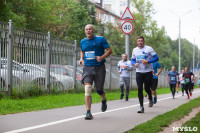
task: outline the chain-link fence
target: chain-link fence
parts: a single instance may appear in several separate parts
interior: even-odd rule
[[[20,92],[30,88],[30,86],[36,86],[36,89],[44,89],[48,92],[52,89],[61,90],[65,90],[73,88],[77,88],[81,87],[82,71],[83,68],[77,65],[78,60],[80,57],[80,47],[77,47],[76,41],[72,42],[69,41],[52,38],[49,33],[46,34],[17,28],[13,27],[12,21],[8,21],[10,23],[0,22],[0,33],[1,37],[0,46],[0,65],[1,69],[0,74],[0,91],[7,91],[10,96],[13,88]],[[106,67],[106,78],[104,88],[107,89],[114,89],[119,88],[119,76],[117,68],[117,64],[121,57],[117,56],[111,56],[107,58]],[[158,87],[167,87],[167,82],[166,77],[168,73],[164,69],[159,77]],[[135,68],[131,73],[131,88],[136,88],[135,73]]]

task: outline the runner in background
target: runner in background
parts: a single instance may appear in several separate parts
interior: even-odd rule
[[[170,89],[172,93],[172,98],[175,99],[176,86],[178,79],[179,81],[178,73],[175,69],[175,66],[172,66],[172,70],[168,72],[167,80],[170,86]]]
[[[200,89],[200,77],[198,80],[198,85]]]
[[[195,76],[193,74],[191,77],[191,85],[189,90],[190,94],[191,97],[192,95],[192,93],[194,89],[195,83]]]
[[[192,77],[193,73],[191,72],[189,72],[188,67],[185,67],[185,72],[183,73],[184,85],[184,89],[187,95],[187,99],[191,99],[190,98],[191,95],[192,97],[192,94],[190,90],[191,88],[192,81]],[[190,96],[189,95],[188,89],[190,92]]]
[[[183,76],[184,70],[182,70],[181,74],[179,76],[179,80],[182,91],[182,96],[184,96],[184,83]]]
[[[119,61],[117,66],[119,74],[120,74],[120,85],[121,93],[120,100],[123,99],[124,93],[124,83],[126,87],[126,96],[125,100],[128,101],[130,84],[130,71],[132,70],[132,66],[131,61],[127,60],[127,54],[122,54],[122,60]]]
[[[162,68],[160,64],[161,63],[155,62],[153,64],[153,78],[151,86],[152,93],[154,96],[153,101],[155,105],[157,102],[157,95],[156,91],[158,83],[158,77],[160,74],[162,70]]]

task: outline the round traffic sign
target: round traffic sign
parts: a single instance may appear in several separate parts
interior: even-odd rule
[[[122,32],[126,34],[130,34],[133,30],[133,24],[131,22],[127,21],[126,21],[122,24],[121,28]]]

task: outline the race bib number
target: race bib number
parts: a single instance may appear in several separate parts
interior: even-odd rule
[[[136,58],[137,62],[140,62],[144,59],[146,59],[145,54],[140,54],[142,55],[138,55]]]
[[[176,81],[176,77],[171,77],[171,81]]]
[[[189,83],[190,81],[189,77],[188,79],[187,77],[185,80],[186,83]]]
[[[95,59],[95,51],[87,51],[86,53],[85,51],[85,56],[87,60],[91,60]]]
[[[127,67],[127,65],[124,65],[120,68],[123,70],[127,70],[128,65]]]

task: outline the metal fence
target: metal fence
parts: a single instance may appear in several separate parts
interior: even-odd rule
[[[118,62],[122,59],[121,56],[111,56],[105,61],[107,61],[106,64],[106,70],[107,68],[106,73],[107,71],[106,75],[106,79],[105,83],[104,88],[110,89],[114,89],[119,88],[120,84],[119,86],[119,76],[120,76],[118,72],[117,66]],[[158,88],[163,87],[168,87],[167,79],[168,71],[168,70],[163,69],[161,73],[158,78]],[[132,72],[131,70],[131,76],[130,85],[131,89],[135,89],[137,88],[136,79],[136,70],[134,67]]]
[[[0,75],[1,80],[0,81],[0,91],[8,91],[10,96],[12,92],[12,88],[15,88],[18,92],[31,87],[25,87],[32,85],[37,86],[37,88],[44,88],[48,91],[50,91],[50,88],[54,88],[64,90],[72,88],[75,86],[73,81],[74,81],[80,84],[81,73],[73,74],[73,59],[75,62],[76,54],[76,43],[70,42],[65,40],[61,40],[51,37],[49,32],[47,35],[42,33],[20,29],[13,27],[12,21],[8,21],[10,23],[0,22],[0,32],[1,36],[0,49],[0,64],[1,68]],[[75,80],[72,80],[74,76]]]
[[[1,38],[0,43],[0,65],[1,69],[0,74],[0,91],[7,91],[10,96],[12,93],[12,89],[14,88],[18,91],[24,91],[24,89],[28,89],[32,86],[36,86],[37,89],[44,88],[48,93],[51,89],[64,90],[81,87],[80,81],[82,77],[82,67],[78,66],[77,63],[80,56],[80,47],[77,47],[76,41],[72,42],[64,40],[61,40],[51,37],[49,32],[46,34],[17,28],[13,27],[12,21],[10,19],[9,23],[0,22],[0,34]],[[119,88],[119,75],[117,69],[117,64],[121,57],[117,56],[111,56],[107,59],[106,66],[106,78],[104,88],[107,89],[114,89]],[[166,77],[168,73],[164,69],[159,77],[158,87],[167,87],[167,82]],[[131,73],[131,88],[136,88],[135,73],[135,68]]]

